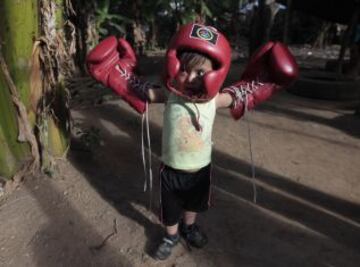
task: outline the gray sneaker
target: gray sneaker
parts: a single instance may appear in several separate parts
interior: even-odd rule
[[[202,248],[208,243],[208,239],[205,233],[204,233],[200,230],[198,225],[194,224],[188,226],[184,223],[181,223],[180,228],[180,235],[184,238],[188,245],[190,245],[197,248]]]
[[[154,255],[154,258],[158,260],[164,260],[168,258],[171,254],[172,248],[176,246],[178,243],[180,239],[180,236],[178,235],[174,237],[168,236],[170,235],[165,235],[158,247]]]

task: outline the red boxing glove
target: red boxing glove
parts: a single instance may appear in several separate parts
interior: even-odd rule
[[[118,41],[114,36],[110,36],[102,41],[92,50],[89,53],[86,60],[89,73],[93,78],[114,91],[140,114],[144,113],[146,109],[146,101],[147,103],[146,91],[150,85],[146,83],[141,82],[133,73],[137,63],[135,54],[129,43],[125,39],[121,38]]]
[[[297,79],[298,75],[298,66],[293,56],[285,45],[279,42],[269,42],[260,48],[251,58],[241,78],[241,81],[229,87],[223,89],[222,92],[230,94],[233,98],[233,104],[231,108],[231,113],[234,119],[239,119],[244,115],[245,111],[253,109],[257,105],[271,97],[276,91],[287,87]]]

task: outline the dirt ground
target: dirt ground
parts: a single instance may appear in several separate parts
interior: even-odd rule
[[[159,164],[163,105],[150,106],[150,127],[153,171],[154,175],[154,192],[152,196],[143,192],[144,177],[141,154],[141,118],[123,102],[113,97],[109,91],[94,87],[74,93],[72,112],[75,128],[72,148],[65,159],[58,159],[55,175],[51,178],[43,176],[29,177],[14,191],[0,197],[0,266],[12,267],[29,266],[39,267],[64,266],[283,266],[345,267],[360,266],[360,116],[354,116],[353,103],[331,102],[301,98],[283,91],[239,121],[233,121],[226,110],[219,110],[214,127],[213,176],[213,207],[199,218],[199,223],[208,234],[209,244],[202,250],[189,250],[183,243],[177,246],[171,258],[164,262],[155,261],[149,255],[162,234],[162,229],[157,218],[158,210],[158,188],[157,171]],[[242,67],[241,61],[234,65],[229,79],[236,79]],[[145,73],[153,80],[156,71],[149,67]],[[251,154],[256,178],[252,178]],[[159,63],[157,58],[150,58],[148,63]],[[256,187],[256,204],[254,200],[254,183]]]

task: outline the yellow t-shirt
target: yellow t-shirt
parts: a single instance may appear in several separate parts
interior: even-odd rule
[[[162,143],[162,160],[164,164],[176,169],[185,170],[190,170],[204,167],[211,162],[212,140],[212,129],[216,111],[215,98],[205,103],[195,103],[189,102],[183,98],[171,93],[166,104],[165,108],[163,124]],[[194,122],[199,118],[200,125],[202,129],[199,132],[195,127]]]

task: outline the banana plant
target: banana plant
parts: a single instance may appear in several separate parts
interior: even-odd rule
[[[108,35],[109,35],[110,32],[120,33],[121,35],[125,35],[126,31],[125,27],[123,26],[127,23],[131,23],[133,21],[132,20],[124,16],[117,14],[115,14],[111,13],[110,9],[111,5],[109,0],[101,0],[103,1],[98,1],[99,4],[97,8],[95,13],[96,15],[96,28],[98,31],[100,35],[100,37],[104,37]]]
[[[69,131],[68,100],[64,83],[66,72],[65,66],[69,66],[70,55],[65,47],[70,43],[65,39],[63,17],[65,15],[64,8],[68,3],[63,0],[26,0],[20,1],[2,0],[0,4],[0,14],[7,14],[0,17],[0,37],[1,41],[0,52],[0,177],[7,180],[40,170],[50,173],[53,169],[54,158],[65,156],[69,143]]]

